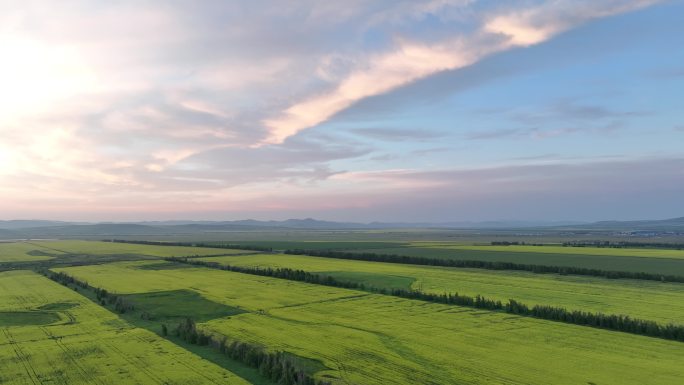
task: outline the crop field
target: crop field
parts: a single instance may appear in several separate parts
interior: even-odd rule
[[[193,256],[238,254],[249,253],[248,251],[240,250],[195,247],[165,246],[135,244],[111,242],[87,241],[70,240],[68,241],[46,241],[32,242],[33,245],[49,250],[62,253],[96,255],[136,255],[152,257]]]
[[[146,330],[134,327],[107,310],[95,304],[79,294],[35,273],[27,271],[0,272],[0,383],[9,385],[22,384],[234,384],[250,384],[246,380]]]
[[[141,311],[162,314],[161,319],[171,319],[193,309],[181,309],[190,300],[196,302],[209,301],[198,321],[200,328],[234,339],[257,344],[273,350],[280,350],[321,365],[316,376],[340,384],[602,384],[679,384],[684,373],[684,343],[512,315],[504,313],[416,301],[357,291],[204,268],[188,267],[169,268],[158,261],[125,262],[54,269],[113,292],[137,298]]]
[[[675,256],[680,254],[667,254],[671,252],[681,253],[677,250],[608,249],[596,248],[602,252],[615,254],[591,254],[593,248],[557,248],[569,252],[544,252],[544,250],[553,251],[556,247],[544,246],[531,246],[516,250],[516,246],[505,246],[490,248],[490,246],[470,246],[443,244],[416,244],[387,248],[377,248],[348,251],[384,254],[393,254],[420,257],[462,260],[476,260],[498,262],[511,262],[521,264],[564,266],[614,271],[641,272],[656,274],[684,276],[684,259]],[[662,253],[663,257],[657,257],[658,253]],[[534,251],[526,251],[528,248]]]
[[[519,245],[502,246],[500,245],[467,245],[436,242],[416,242],[409,244],[413,247],[421,247],[462,250],[491,251],[507,252],[561,254],[578,255],[633,257],[668,259],[684,259],[684,250],[666,249],[625,248],[591,247],[568,247],[547,245],[541,246]]]
[[[48,251],[30,244],[19,242],[0,242],[0,263],[7,262],[31,262],[49,260],[55,257],[47,253]]]
[[[341,280],[362,283],[367,286],[391,288],[419,289],[426,292],[455,292],[472,296],[479,295],[503,301],[513,298],[531,305],[544,304],[588,311],[628,315],[635,318],[649,319],[665,323],[684,324],[684,284],[622,279],[618,280],[595,277],[548,274],[536,274],[527,272],[435,267],[346,260],[285,254],[254,254],[256,255],[212,257],[200,258],[202,260],[235,266],[264,267],[297,269],[332,276]]]
[[[178,247],[91,241],[70,241],[36,241],[14,242],[0,242],[0,270],[17,269],[24,269],[31,265],[46,267],[57,265],[63,265],[97,263],[127,260],[157,259],[165,257],[236,255],[255,253],[251,251],[216,248],[186,247]]]

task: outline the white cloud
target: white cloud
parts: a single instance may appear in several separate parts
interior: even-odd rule
[[[270,133],[264,143],[278,143],[302,130],[319,124],[363,98],[381,94],[441,71],[458,69],[471,64],[490,54],[518,46],[527,46],[545,41],[558,33],[590,20],[640,8],[658,2],[654,0],[614,0],[605,2],[587,1],[552,1],[526,9],[506,10],[496,14],[482,16],[484,22],[480,29],[470,35],[462,36],[435,43],[426,43],[400,40],[392,51],[371,55],[337,84],[332,90],[295,103],[277,116],[263,121]],[[496,39],[486,35],[498,35],[504,39]]]
[[[543,42],[554,35],[586,21],[648,5],[654,1],[548,1],[524,10],[509,3],[492,9],[469,0],[359,0],[351,2],[223,2],[181,3],[124,1],[110,2],[71,1],[67,5],[51,1],[27,0],[23,2],[0,2],[0,191],[6,205],[34,200],[62,199],[78,203],[98,201],[100,193],[126,202],[125,195],[155,192],[153,201],[177,194],[191,194],[199,200],[209,194],[227,194],[226,190],[257,184],[297,186],[338,174],[330,162],[362,156],[372,150],[356,143],[334,147],[328,142],[302,144],[294,135],[327,120],[358,101],[396,89],[439,72],[465,67],[497,51]]]

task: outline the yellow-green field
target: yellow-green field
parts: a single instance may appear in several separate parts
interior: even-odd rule
[[[90,241],[67,240],[69,241],[36,241],[14,242],[0,242],[0,267],[4,264],[26,264],[54,260],[58,262],[78,262],[112,261],[121,260],[192,256],[204,256],[248,254],[253,252],[243,250],[212,248],[164,246]]]
[[[519,245],[502,246],[500,245],[468,245],[438,242],[414,242],[410,244],[413,247],[428,247],[444,249],[484,251],[500,251],[511,252],[534,253],[546,253],[576,255],[628,256],[650,258],[661,258],[684,259],[684,250],[662,249],[630,248],[585,247],[573,247],[553,246],[547,245],[541,246]]]
[[[465,294],[471,296],[479,295],[503,301],[512,298],[531,305],[545,304],[587,311],[629,315],[634,318],[648,319],[664,323],[684,324],[684,284],[640,280],[610,279],[582,276],[565,276],[553,274],[537,274],[526,272],[436,267],[357,261],[284,254],[257,254],[241,256],[205,257],[201,260],[236,266],[262,267],[299,269],[335,277],[339,279],[357,282],[376,287],[394,287],[404,284],[406,289],[410,288],[439,293],[447,292]]]
[[[648,384],[679,384],[684,374],[684,343],[515,316],[508,314],[421,302],[355,291],[202,268],[154,269],[155,261],[137,261],[55,269],[111,291],[123,294],[179,290],[191,290],[212,301],[241,309],[246,312],[205,322],[201,326],[227,336],[321,361],[328,369],[318,373],[348,384]]]
[[[583,247],[539,246],[477,246],[446,242],[414,242],[406,244],[398,244],[394,247],[345,250],[344,251],[360,253],[388,254],[449,260],[472,260],[494,262],[508,262],[520,264],[573,267],[611,271],[640,272],[654,274],[684,276],[684,251],[680,250],[645,249],[630,249]]]
[[[31,242],[35,245],[50,250],[58,252],[76,254],[104,255],[111,254],[129,254],[156,257],[189,256],[204,255],[219,255],[249,253],[248,251],[240,250],[212,248],[146,245],[111,242],[87,241],[69,240],[67,241],[49,241]]]
[[[48,254],[46,250],[31,244],[20,242],[0,242],[0,263],[7,262],[28,262],[48,260],[55,257]],[[54,253],[59,253],[55,251]]]
[[[0,272],[0,355],[0,383],[9,385],[30,384],[109,384],[113,385],[136,384],[250,384],[228,371],[201,358],[146,330],[132,327],[117,316],[80,295],[36,273],[25,271]],[[25,317],[29,313],[37,316]]]

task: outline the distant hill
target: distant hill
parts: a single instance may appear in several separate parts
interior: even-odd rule
[[[68,225],[72,225],[76,223],[70,222],[59,221],[37,220],[6,220],[4,221],[0,220],[0,229],[21,229],[39,227],[59,226]]]
[[[575,227],[584,229],[605,230],[643,231],[684,231],[684,217],[678,217],[680,218],[675,218],[660,220],[648,220],[626,221],[603,221],[576,226]]]
[[[279,221],[239,220],[235,221],[153,221],[126,223],[75,223],[55,221],[25,220],[0,221],[0,239],[80,237],[98,237],[105,238],[121,236],[135,236],[150,237],[166,235],[198,235],[203,234],[242,231],[274,231],[286,229],[300,230],[407,229],[465,229],[481,230],[536,229],[547,231],[652,232],[662,233],[667,232],[684,233],[684,217],[664,220],[614,221],[604,221],[591,223],[569,222],[496,221],[481,222],[405,223],[379,222],[363,223],[325,221],[310,218]]]

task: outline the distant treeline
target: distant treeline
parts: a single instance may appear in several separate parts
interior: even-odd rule
[[[306,250],[297,249],[293,250],[284,250],[286,254],[315,256],[320,257],[353,260],[406,264],[436,266],[467,268],[477,268],[495,270],[516,270],[529,271],[535,273],[554,273],[564,275],[580,275],[595,276],[613,279],[633,279],[650,280],[666,282],[684,282],[684,276],[664,275],[640,272],[611,271],[578,267],[544,265],[522,264],[510,262],[504,262],[469,260],[464,260],[428,257],[409,256],[394,254],[380,254],[365,252],[352,252],[321,250]]]
[[[173,331],[174,335],[192,344],[203,346],[209,346],[230,357],[252,367],[257,368],[262,375],[278,384],[289,385],[330,385],[330,382],[314,380],[313,375],[308,373],[289,356],[282,352],[268,352],[263,348],[257,345],[235,341],[228,343],[226,337],[218,339],[214,336],[198,330],[193,320],[189,318],[181,322]],[[62,272],[55,272],[48,270],[39,271],[49,278],[65,286],[73,285],[75,290],[79,287],[94,292],[99,303],[103,306],[107,304],[112,305],[119,314],[134,310],[134,306],[123,297],[119,295],[113,294],[104,289],[91,286],[87,282],[79,280]],[[162,336],[168,336],[168,327],[162,323]]]
[[[653,321],[637,319],[622,315],[612,315],[579,311],[571,311],[564,308],[544,305],[537,305],[530,307],[518,301],[511,299],[506,303],[486,298],[479,295],[473,297],[456,293],[437,294],[413,290],[377,288],[359,283],[339,280],[329,275],[321,275],[295,269],[285,268],[266,268],[223,265],[215,262],[210,262],[185,258],[171,257],[163,259],[168,261],[248,274],[271,277],[336,287],[355,289],[404,298],[445,304],[471,307],[505,312],[513,314],[579,325],[588,326],[684,342],[684,325],[675,325],[671,324],[663,325]]]
[[[295,362],[292,357],[282,352],[269,352],[258,345],[234,341],[228,344],[227,337],[223,336],[219,339],[212,335],[197,329],[196,324],[190,317],[179,323],[174,331],[174,335],[192,344],[203,346],[208,346],[228,356],[234,360],[239,361],[251,367],[258,369],[261,375],[278,384],[287,385],[330,385],[330,382],[316,380]],[[162,330],[167,330],[165,324]]]
[[[648,248],[667,249],[684,250],[684,244],[680,243],[647,242],[639,242],[619,241],[619,242],[595,240],[596,241],[571,241],[562,243],[562,246],[569,247],[588,247],[611,248]]]
[[[246,245],[223,243],[208,243],[186,242],[172,242],[150,241],[131,240],[110,239],[101,241],[106,242],[136,244],[160,246],[171,246],[194,247],[226,249],[236,249],[252,251],[261,251],[272,252],[272,247],[250,245]]]
[[[493,246],[510,246],[515,245],[534,246],[543,246],[546,244],[538,243],[527,243],[523,241],[493,241],[489,243]]]

